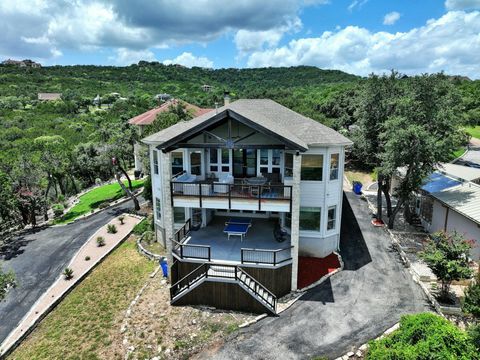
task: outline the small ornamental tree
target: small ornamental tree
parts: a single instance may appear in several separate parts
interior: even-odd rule
[[[15,276],[13,272],[11,271],[4,273],[2,269],[0,267],[0,300],[3,300],[9,287],[15,287],[16,283],[15,280]]]
[[[472,245],[470,241],[465,240],[462,235],[454,231],[453,233],[439,232],[432,234],[429,242],[428,242],[424,251],[420,253],[421,258],[425,261],[432,271],[441,282],[441,292],[440,297],[448,301],[451,282],[455,280],[467,279],[472,276],[472,271],[468,265],[469,253]]]
[[[480,320],[480,268],[476,276],[476,281],[468,286],[465,292],[465,297],[462,306],[462,311],[465,313],[470,314]],[[480,334],[480,327],[478,331]]]

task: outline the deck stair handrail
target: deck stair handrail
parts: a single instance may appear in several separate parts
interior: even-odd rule
[[[233,282],[239,284],[243,289],[274,314],[276,314],[277,301],[277,297],[263,285],[244,270],[240,266],[227,264],[218,264],[204,263],[195,269],[187,275],[172,285],[170,289],[171,301],[173,303],[199,285],[204,281],[208,279],[213,279],[217,281],[224,281]]]
[[[292,260],[291,253],[283,257],[280,255],[285,254],[291,250],[294,246],[289,246],[284,248],[274,250],[268,249],[245,248],[241,248],[241,264],[258,264],[271,265],[275,266],[282,263]]]

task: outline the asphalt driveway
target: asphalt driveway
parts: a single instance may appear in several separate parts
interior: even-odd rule
[[[27,232],[15,238],[11,248],[0,254],[0,263],[4,269],[11,269],[15,272],[18,285],[8,293],[6,299],[0,303],[0,344],[4,340],[42,294],[50,287],[70,261],[73,256],[95,231],[103,225],[127,209],[133,208],[133,202],[129,201],[115,206],[88,218],[65,226],[43,228]]]
[[[302,298],[277,318],[271,317],[241,331],[221,348],[199,355],[203,359],[309,359],[315,356],[324,356],[333,359],[378,336],[398,321],[403,314],[421,312],[431,310],[422,291],[413,281],[395,251],[391,249],[389,237],[383,229],[373,228],[370,224],[371,217],[367,209],[366,203],[351,193],[347,193],[348,201],[344,200],[341,236],[341,252],[345,265],[344,270],[305,294]]]

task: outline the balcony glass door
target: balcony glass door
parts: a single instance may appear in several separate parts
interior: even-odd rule
[[[234,177],[252,177],[256,176],[256,167],[257,165],[256,150],[252,149],[235,149],[233,152],[233,173]]]

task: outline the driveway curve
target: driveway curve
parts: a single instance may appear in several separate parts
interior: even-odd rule
[[[371,216],[368,211],[366,203],[351,193],[347,193],[344,203],[341,236],[341,252],[345,265],[344,269],[304,295],[290,308],[277,317],[271,317],[263,320],[253,326],[240,331],[219,349],[206,352],[197,357],[203,359],[309,359],[315,356],[323,356],[333,359],[378,336],[397,322],[403,314],[429,311],[430,307],[420,287],[414,282],[390,244],[390,240],[385,230],[370,226]]]
[[[126,210],[133,208],[133,203],[129,201],[109,208],[90,217],[64,226],[49,227],[27,231],[15,238],[10,249],[0,254],[0,264],[6,270],[11,269],[16,273],[17,287],[8,292],[4,301],[0,301],[0,344],[4,340],[39,298],[55,281],[82,245],[103,225]]]

